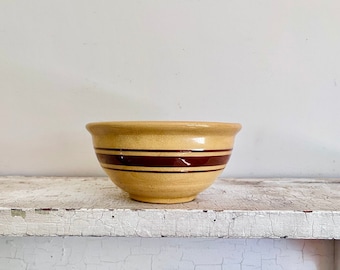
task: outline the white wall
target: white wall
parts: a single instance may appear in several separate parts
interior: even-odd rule
[[[340,5],[338,1],[250,0],[184,0],[158,1],[129,0],[99,1],[80,0],[42,1],[38,0],[26,1],[6,0],[0,2],[0,114],[1,120],[0,147],[0,174],[5,175],[12,174],[35,175],[103,175],[93,153],[90,136],[84,127],[87,122],[109,120],[195,120],[240,122],[244,126],[237,138],[234,153],[224,176],[309,176],[316,177],[337,176],[340,172],[339,107],[340,93]]]

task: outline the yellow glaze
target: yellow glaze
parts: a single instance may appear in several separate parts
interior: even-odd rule
[[[233,149],[235,136],[242,126],[236,123],[202,122],[170,122],[163,121],[131,122],[105,122],[89,123],[86,127],[92,135],[93,143],[99,161],[104,170],[113,182],[124,191],[128,192],[131,198],[140,201],[154,203],[179,203],[193,200],[199,193],[211,185],[216,178],[221,174]]]

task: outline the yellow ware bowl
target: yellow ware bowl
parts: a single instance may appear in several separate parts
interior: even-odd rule
[[[209,187],[222,172],[230,157],[233,147],[235,136],[242,126],[236,123],[200,122],[181,122],[163,121],[135,122],[129,121],[127,122],[103,122],[89,123],[86,127],[92,136],[95,152],[102,168],[114,183],[129,194],[130,198],[138,201],[154,203],[178,203],[192,201],[202,191]]]

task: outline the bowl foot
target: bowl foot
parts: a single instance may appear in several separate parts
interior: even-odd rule
[[[129,194],[130,198],[137,201],[142,202],[151,203],[164,204],[168,204],[183,203],[193,201],[196,197],[196,195],[192,196],[177,198],[160,198],[150,197],[146,197],[135,195]]]

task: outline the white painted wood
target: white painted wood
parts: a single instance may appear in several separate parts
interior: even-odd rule
[[[129,237],[0,237],[0,270],[7,270],[92,270],[96,269],[105,270],[175,270],[304,270],[340,270],[334,267],[334,259],[333,240],[275,239],[255,239],[183,238],[151,238]]]
[[[183,204],[165,205],[143,203],[132,201],[107,178],[75,177],[0,177],[0,235],[15,236],[23,236],[27,235],[44,236],[70,235],[91,236],[192,237],[260,238],[340,239],[340,179],[219,179],[208,189],[199,195],[195,201]]]

